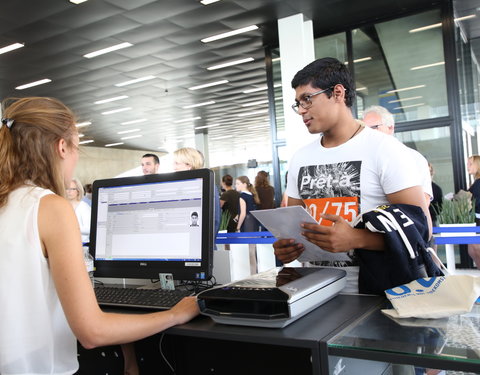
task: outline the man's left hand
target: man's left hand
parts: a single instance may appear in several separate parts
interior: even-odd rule
[[[356,230],[349,225],[341,216],[328,214],[321,214],[322,218],[333,222],[333,226],[326,226],[315,224],[303,223],[302,227],[306,230],[301,233],[306,239],[318,246],[324,250],[335,253],[338,252],[346,252],[356,247],[355,242],[355,238]]]

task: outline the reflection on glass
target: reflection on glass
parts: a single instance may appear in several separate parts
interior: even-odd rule
[[[380,105],[387,108],[395,117],[396,122],[412,121],[446,116],[448,115],[442,33],[440,25],[440,14],[439,10],[436,10],[352,30],[353,45],[353,55],[358,101],[359,116],[361,117],[363,109],[371,105]],[[432,28],[424,26],[438,25]]]
[[[401,132],[397,126],[395,136],[403,143],[409,147],[414,149],[421,153],[432,165],[435,173],[433,179],[441,188],[444,193],[454,192],[453,171],[452,171],[450,139],[450,132],[448,127],[442,127],[419,130]]]

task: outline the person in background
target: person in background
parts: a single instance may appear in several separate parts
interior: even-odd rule
[[[438,226],[437,214],[441,212],[443,201],[443,193],[441,187],[433,181],[434,171],[432,163],[428,163],[429,168],[432,181],[432,186],[433,198],[430,204],[429,209],[430,214],[432,218],[432,226]]]
[[[142,155],[141,164],[143,175],[154,174],[158,173],[159,165],[160,167],[160,162],[158,156],[154,154],[149,153]]]
[[[472,196],[475,200],[475,207],[476,225],[480,227],[480,155],[473,155],[468,158],[467,167],[467,172],[474,177],[474,181],[468,190],[472,193]],[[468,253],[475,263],[476,267],[480,270],[480,244],[468,244]]]
[[[204,168],[204,158],[203,154],[199,151],[193,148],[185,147],[187,148],[181,148],[173,152],[173,167],[175,171],[179,171],[199,169]],[[220,225],[221,210],[220,205],[220,201],[218,189],[214,184],[214,239],[218,233]],[[216,249],[216,246],[213,248]]]
[[[237,232],[255,232],[259,231],[259,223],[254,216],[250,214],[250,211],[256,210],[258,204],[260,203],[258,197],[257,193],[254,187],[247,176],[241,176],[236,178],[236,190],[240,193],[239,204],[239,213],[237,225]]]
[[[130,342],[150,336],[177,324],[183,324],[199,314],[196,297],[187,297],[168,311],[144,314],[106,313],[100,309],[85,266],[77,219],[70,203],[65,199],[66,187],[70,185],[79,156],[79,140],[75,117],[70,109],[56,99],[39,97],[4,100],[0,125],[0,226],[0,250],[2,254],[0,264],[0,374],[73,374],[78,370],[77,339],[87,349]]]
[[[258,172],[255,178],[254,186],[259,198],[260,203],[257,208],[258,210],[267,209],[274,209],[274,188],[270,185],[269,180],[269,174],[263,170]]]
[[[377,130],[388,135],[394,135],[395,124],[394,117],[387,109],[381,106],[370,106],[364,110],[363,120],[364,124],[372,129]],[[428,163],[424,156],[414,149],[407,147],[415,159],[416,163],[420,168],[422,180],[422,187],[424,191],[426,201],[428,207],[433,197],[431,175]]]
[[[285,190],[283,194],[282,199],[280,206],[281,207],[287,207],[288,205],[288,195],[286,191],[287,184],[288,180],[288,170],[285,174]]]
[[[236,219],[238,215],[240,193],[233,189],[233,177],[228,174],[223,176],[221,184],[223,189],[226,190],[222,194],[220,198],[220,205],[223,212],[226,212],[231,216],[227,225],[227,232],[231,233],[236,231],[237,227],[237,223]]]
[[[73,178],[66,189],[67,197],[71,204],[74,210],[79,224],[82,240],[83,243],[89,243],[91,214],[91,208],[88,204],[83,201],[84,193],[83,187],[81,183],[77,178]]]
[[[92,188],[92,184],[86,184],[84,187],[85,195],[83,199],[82,200],[90,206],[91,206],[92,202],[92,195],[93,191]]]

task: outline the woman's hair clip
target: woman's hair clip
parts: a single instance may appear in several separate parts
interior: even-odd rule
[[[9,118],[2,118],[1,121],[0,126],[0,130],[4,124],[5,126],[6,124],[7,128],[11,129],[14,123],[14,120]]]

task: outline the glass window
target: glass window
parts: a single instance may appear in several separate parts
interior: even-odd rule
[[[314,44],[315,58],[317,59],[325,57],[332,57],[336,58],[340,61],[347,62],[347,52],[346,37],[345,33],[340,33],[338,34],[331,35],[324,37],[315,39]]]
[[[362,116],[362,108],[372,105],[380,105],[386,108],[395,115],[396,122],[412,121],[447,116],[448,114],[442,33],[440,19],[440,14],[439,10],[436,10],[352,30],[354,71],[356,80],[357,93],[359,97],[359,116]]]
[[[453,180],[451,158],[450,135],[449,127],[436,127],[438,128],[423,129],[421,130],[398,132],[394,135],[403,143],[409,147],[418,151],[432,164],[434,171],[433,181],[437,183],[441,188],[444,195],[450,192],[454,192],[454,184]]]

